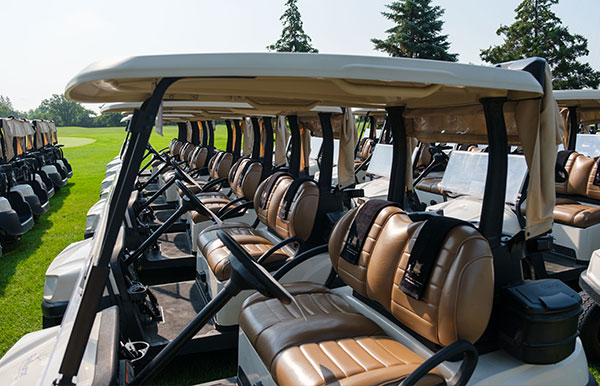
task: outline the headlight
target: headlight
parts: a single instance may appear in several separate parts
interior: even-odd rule
[[[46,301],[50,301],[52,298],[56,289],[56,288],[58,281],[58,277],[56,276],[46,276],[44,286],[43,296]]]
[[[93,215],[88,215],[86,219],[86,225],[85,230],[86,232],[95,230],[95,228],[97,224],[98,218],[99,216],[96,214],[91,214]]]

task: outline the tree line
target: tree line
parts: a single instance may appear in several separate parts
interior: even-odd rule
[[[11,117],[25,119],[40,119],[53,120],[57,126],[105,127],[124,126],[125,124],[120,122],[123,117],[120,113],[113,113],[97,115],[94,111],[87,109],[78,103],[67,100],[62,94],[53,94],[50,98],[42,100],[39,106],[26,112],[15,110],[9,97],[0,95],[0,117]]]
[[[554,89],[598,88],[600,84],[600,72],[595,70],[587,63],[580,62],[580,58],[589,55],[587,38],[578,34],[571,34],[567,27],[563,26],[561,20],[550,8],[560,0],[523,0],[515,10],[515,22],[509,26],[501,25],[495,33],[504,38],[504,42],[497,46],[491,46],[480,51],[480,58],[486,63],[499,63],[536,56],[547,59],[552,71]],[[383,16],[393,22],[394,26],[386,31],[387,37],[383,39],[375,38],[371,39],[375,49],[385,52],[394,57],[402,57],[454,61],[458,61],[458,54],[449,52],[450,46],[447,35],[442,34],[444,8],[432,5],[432,0],[399,0],[386,5],[387,11],[382,12]],[[312,46],[310,37],[304,32],[300,13],[297,6],[297,0],[286,0],[286,10],[280,19],[284,25],[281,37],[276,43],[267,47],[269,51],[290,52],[319,52]]]

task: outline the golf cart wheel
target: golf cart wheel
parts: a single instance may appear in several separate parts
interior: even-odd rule
[[[583,345],[587,358],[590,363],[600,363],[600,307],[586,292],[581,292],[583,311],[579,319],[578,327]]]

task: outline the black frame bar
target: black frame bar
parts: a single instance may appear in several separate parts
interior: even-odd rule
[[[298,115],[291,115],[286,117],[289,124],[291,135],[291,153],[289,163],[289,171],[291,175],[296,179],[299,175],[300,159],[302,151],[301,146],[301,139],[300,130],[298,124]]]
[[[388,200],[398,203],[401,208],[404,208],[406,184],[406,172],[408,159],[406,131],[403,118],[404,107],[401,106],[397,107],[386,107],[388,115],[386,122],[391,130],[391,137],[393,141],[393,157],[388,194]]]
[[[576,147],[577,133],[579,126],[577,112],[577,108],[572,106],[568,108],[569,112],[569,132],[568,137],[567,150],[571,150],[575,151]]]

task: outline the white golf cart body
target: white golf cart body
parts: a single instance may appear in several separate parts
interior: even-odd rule
[[[557,222],[553,224],[552,234],[555,240],[555,244],[568,248],[575,253],[575,259],[579,262],[585,263],[589,261],[594,251],[600,247],[600,223],[583,228]],[[572,108],[576,109],[578,124],[589,124],[600,123],[600,90],[556,90],[554,94],[558,104],[563,108],[565,113],[567,108]],[[575,151],[588,157],[598,157],[600,154],[600,135],[592,134],[576,134],[576,146]],[[593,206],[597,206],[592,203],[585,203]]]
[[[432,142],[441,137],[458,142],[483,142],[486,130],[477,124],[472,132],[454,132],[459,128],[443,126],[445,133],[434,130],[415,131],[420,125],[413,125],[411,120],[424,117],[426,108],[444,108],[443,117],[451,112],[468,115],[468,107],[477,106],[481,98],[506,97],[505,114],[509,142],[518,142],[521,133],[530,172],[529,194],[540,194],[540,203],[527,206],[526,238],[536,236],[550,230],[552,220],[547,211],[554,202],[547,190],[554,187],[545,180],[554,178],[554,165],[549,169],[544,167],[540,157],[556,152],[552,145],[549,150],[538,145],[539,135],[553,137],[554,133],[540,132],[539,119],[517,129],[514,105],[540,112],[543,87],[529,73],[487,67],[421,60],[328,55],[276,54],[216,54],[211,55],[172,55],[99,62],[87,68],[68,84],[66,94],[68,98],[82,102],[140,101],[151,97],[156,81],[166,76],[186,78],[170,85],[166,94],[178,99],[238,96],[264,106],[273,104],[280,113],[285,99],[288,105],[311,102],[344,105],[377,104],[407,107],[404,114],[407,135]],[[81,274],[81,284],[73,294],[59,333],[48,332],[46,336],[29,335],[21,339],[0,362],[0,378],[14,380],[13,384],[31,384],[48,385],[59,379],[75,381],[81,385],[102,374],[97,365],[103,358],[96,357],[101,345],[108,340],[118,342],[118,323],[111,322],[110,314],[116,307],[100,312],[89,329],[81,324],[81,319],[95,314],[94,304],[82,306],[81,299],[101,292],[105,282],[94,281],[94,274],[108,265],[107,256],[111,254],[116,232],[107,228],[108,221],[124,213],[110,213],[119,196],[110,195],[111,204],[106,207],[92,251],[88,276]],[[471,379],[470,384],[587,384],[589,380],[586,357],[577,338],[574,350],[563,360],[550,366],[525,364],[501,349],[479,356],[479,362]],[[401,327],[354,297],[349,286],[336,290],[351,307],[377,324],[389,336],[423,358],[431,357],[435,353]],[[239,343],[239,366],[252,383],[274,384],[273,378],[241,329]],[[445,362],[437,369],[448,380],[456,371],[458,364]],[[77,365],[71,374],[73,363],[64,361],[64,357],[87,358],[82,367]],[[34,339],[55,346],[41,353]],[[112,328],[103,334],[105,316]],[[36,379],[19,377],[22,373],[36,375]],[[74,348],[86,348],[82,355],[75,354]],[[40,356],[47,359],[37,362],[30,360]],[[69,338],[80,335],[78,340]]]

